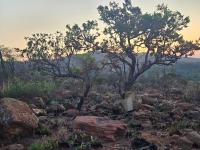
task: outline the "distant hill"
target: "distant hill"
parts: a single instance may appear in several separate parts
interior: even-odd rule
[[[200,58],[193,58],[189,57],[191,58],[183,58],[176,62],[174,65],[170,66],[155,66],[153,67],[148,71],[144,74],[145,77],[157,75],[161,76],[165,73],[163,72],[170,73],[171,73],[179,75],[185,78],[186,79],[196,81],[200,81]]]
[[[162,75],[164,70],[168,73],[169,72],[176,73],[174,74],[180,75],[187,79],[191,80],[200,81],[200,58],[195,58],[190,57],[186,58],[183,58],[178,61],[178,62],[171,66],[155,66],[145,73],[144,76],[153,76],[156,74]],[[22,62],[16,61],[15,64],[15,69],[16,73],[25,73],[30,67],[30,66],[32,63],[28,61]],[[93,54],[93,57],[98,61],[105,59],[105,53],[103,53],[97,52]],[[76,57],[73,57],[73,65],[76,66],[78,65],[78,60],[77,62],[78,57],[74,56]],[[142,61],[143,57],[142,55],[140,56]]]
[[[200,81],[200,58],[183,58],[175,64],[175,73],[184,76],[182,77],[186,77],[188,79],[193,80]]]

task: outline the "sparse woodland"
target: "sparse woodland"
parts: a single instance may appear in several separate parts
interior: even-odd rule
[[[164,4],[159,5],[154,13],[143,13],[139,7],[135,7],[130,0],[125,0],[123,4],[112,2],[107,6],[99,6],[97,10],[100,16],[100,20],[91,20],[81,24],[66,25],[66,31],[58,31],[54,34],[46,33],[36,33],[25,38],[26,48],[22,49],[16,48],[7,48],[1,44],[0,49],[0,150],[88,150],[92,149],[107,150],[175,150],[180,149],[185,150],[200,149],[200,75],[199,64],[200,60],[186,57],[193,55],[195,51],[200,50],[200,40],[192,41],[185,40],[181,31],[187,28],[190,19],[177,11],[173,11]],[[99,26],[100,21],[103,27]]]

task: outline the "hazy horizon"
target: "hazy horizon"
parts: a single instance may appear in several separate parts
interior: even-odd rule
[[[100,0],[102,1],[94,0],[89,0],[85,1],[81,0],[75,0],[71,1],[67,0],[60,0],[59,2],[55,0],[0,0],[0,17],[1,21],[0,28],[0,43],[8,47],[12,47],[25,48],[25,42],[24,37],[29,36],[34,33],[54,33],[58,30],[59,31],[65,32],[65,26],[68,24],[81,23],[93,19],[98,20],[99,18],[97,8],[100,5],[107,5],[111,0]],[[184,37],[188,40],[197,40],[200,36],[200,21],[197,14],[200,14],[200,9],[198,8],[200,5],[200,0],[190,0],[192,1],[184,0],[146,0],[133,0],[133,4],[140,7],[143,12],[153,12],[158,4],[162,4],[163,3],[168,5],[170,9],[179,11],[186,16],[190,16],[191,21],[188,28],[183,31]],[[114,0],[122,4],[123,0]]]

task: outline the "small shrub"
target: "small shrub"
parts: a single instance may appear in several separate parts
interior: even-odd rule
[[[53,99],[49,99],[47,102],[48,105],[53,105],[60,104],[59,100],[60,101],[61,100]]]
[[[191,82],[193,81],[189,82],[188,83],[184,89],[184,93],[183,91],[184,95],[184,99],[187,101],[200,101],[200,94],[199,96],[200,90],[200,83],[196,82]]]
[[[101,142],[92,136],[86,134],[82,132],[80,132],[73,134],[69,139],[69,141],[68,141],[71,146],[76,147],[76,150],[87,150],[93,148],[97,148],[102,147],[102,146]]]
[[[51,135],[51,132],[49,128],[43,125],[39,124],[39,127],[36,129],[35,133],[39,135],[48,135],[46,136]]]
[[[183,120],[181,120],[181,121],[173,123],[169,129],[169,134],[171,135],[175,134],[179,134],[181,130],[188,128],[190,128],[190,124],[189,121]]]
[[[96,83],[94,84],[98,84],[96,85],[101,84],[102,84],[106,82],[106,81],[105,77],[97,76],[94,82]]]
[[[50,140],[46,143],[37,143],[31,144],[28,148],[28,150],[52,150],[58,147],[58,142],[54,140]]]

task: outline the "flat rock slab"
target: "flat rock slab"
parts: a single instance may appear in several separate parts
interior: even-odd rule
[[[105,141],[115,141],[120,138],[123,138],[124,135],[126,130],[127,126],[126,124],[118,120],[112,120],[108,118],[93,116],[77,116],[74,121],[74,129],[77,129],[82,130],[89,134],[93,136],[96,136],[100,138]]]

